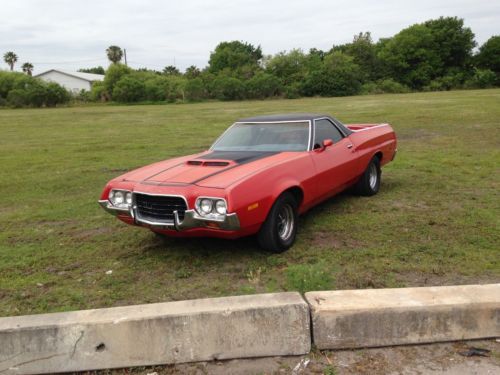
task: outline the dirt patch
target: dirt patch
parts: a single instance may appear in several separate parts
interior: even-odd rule
[[[337,232],[321,231],[317,231],[311,239],[312,245],[314,247],[322,247],[338,249],[342,249],[351,248],[351,249],[363,247],[363,242],[355,240],[349,237],[344,237],[341,233]]]
[[[110,227],[97,227],[99,228],[84,229],[76,231],[72,233],[72,237],[76,239],[84,240],[90,238],[100,235],[107,234],[111,233],[114,229]]]
[[[416,345],[356,350],[328,351],[315,351],[306,356],[276,357],[205,362],[133,369],[129,369],[124,373],[145,374],[261,374],[325,374],[348,375],[357,374],[361,375],[432,374],[495,374],[500,373],[500,344],[494,340],[484,340],[455,343],[447,343],[424,345]],[[491,350],[490,357],[465,357],[459,354],[473,346]],[[96,372],[100,374],[123,374],[125,370],[112,370],[114,371]]]

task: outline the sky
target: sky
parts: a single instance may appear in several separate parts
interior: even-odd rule
[[[362,31],[370,31],[374,40],[392,36],[407,26],[441,16],[457,16],[464,19],[466,26],[471,28],[479,45],[493,35],[500,35],[500,0],[421,0],[417,1],[399,0],[310,0],[306,1],[290,0],[164,0],[99,0],[72,1],[54,0],[32,0],[14,1],[0,0],[0,55],[13,50],[19,57],[16,71],[26,60],[34,64],[36,73],[55,68],[72,71],[80,68],[109,65],[104,51],[112,44],[126,49],[129,66],[136,68],[144,67],[160,70],[167,65],[176,65],[181,71],[192,64],[202,68],[207,65],[210,53],[220,41],[240,40],[261,46],[265,55],[296,48],[306,51],[313,47],[327,51],[335,44],[350,42],[354,35]],[[0,67],[5,70],[8,66],[1,61]]]

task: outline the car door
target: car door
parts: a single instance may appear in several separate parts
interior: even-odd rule
[[[319,199],[325,198],[334,194],[344,189],[356,176],[356,156],[354,151],[355,147],[351,142],[348,136],[345,136],[336,126],[336,125],[327,118],[314,120],[314,132],[313,149],[311,153],[316,170],[316,187]],[[323,147],[323,140],[331,139],[334,143],[327,147]]]

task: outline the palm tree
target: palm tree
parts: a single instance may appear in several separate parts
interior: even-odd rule
[[[111,46],[106,49],[106,53],[109,60],[113,63],[119,63],[123,56],[123,52],[121,48],[113,45],[114,46]]]
[[[32,63],[26,62],[22,65],[22,69],[27,75],[32,76],[32,72],[34,67]]]
[[[18,59],[17,55],[13,52],[10,51],[4,54],[4,61],[10,66],[10,70],[13,71],[14,65],[17,61]]]

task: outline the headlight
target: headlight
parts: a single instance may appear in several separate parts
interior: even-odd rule
[[[225,200],[220,198],[200,197],[196,201],[196,210],[200,216],[202,216],[205,218],[215,220],[223,220],[227,212],[227,204]]]
[[[223,200],[217,200],[216,203],[215,208],[216,206],[216,212],[222,215],[225,215],[227,211],[227,206],[225,201]]]
[[[207,214],[211,212],[213,207],[213,201],[210,199],[202,199],[200,202],[200,206],[201,212]]]
[[[122,190],[111,190],[108,196],[109,200],[112,204],[114,206],[118,208],[128,208],[132,203],[132,194],[130,191]]]

